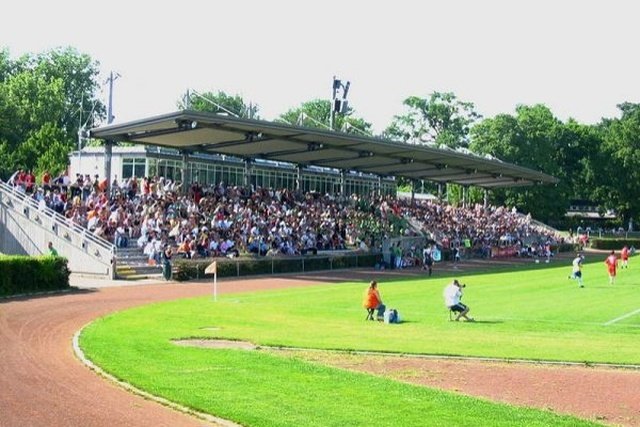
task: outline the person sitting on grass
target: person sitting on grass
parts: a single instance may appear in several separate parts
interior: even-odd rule
[[[384,313],[386,308],[382,301],[380,294],[377,288],[377,281],[371,281],[368,287],[365,292],[364,296],[363,305],[367,311],[367,315],[366,320],[374,320],[373,314],[376,309],[377,311],[377,319],[381,322],[384,318]]]
[[[469,307],[461,302],[462,294],[461,288],[467,286],[463,284],[460,284],[458,280],[454,279],[452,283],[446,286],[443,293],[445,304],[450,311],[457,313],[457,315],[454,320],[459,321],[461,317],[468,321],[473,321],[475,320],[467,315],[470,310]]]

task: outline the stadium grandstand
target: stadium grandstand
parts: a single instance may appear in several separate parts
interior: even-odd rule
[[[421,247],[430,246],[462,252],[466,256],[490,256],[537,252],[560,237],[515,210],[485,204],[452,206],[438,198],[397,197],[396,177],[402,177],[416,183],[422,180],[488,189],[513,186],[553,184],[558,180],[543,173],[474,154],[341,133],[191,111],[183,111],[90,130],[90,137],[105,141],[104,148],[83,150],[70,155],[71,173],[38,185],[21,170],[1,188],[6,231],[1,250],[19,247],[23,239],[11,231],[24,228],[24,221],[38,224],[43,233],[26,253],[38,252],[39,242],[51,241],[72,260],[76,253],[99,258],[111,277],[157,273],[160,252],[168,244],[183,258],[287,256],[301,256],[326,251],[382,251],[389,262],[389,255],[399,249],[400,267],[419,263]],[[70,263],[71,270],[84,272],[86,259],[76,268]],[[508,241],[509,251],[502,250]]]

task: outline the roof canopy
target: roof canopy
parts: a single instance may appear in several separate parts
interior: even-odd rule
[[[405,177],[414,180],[422,179],[444,183],[449,182],[486,188],[508,187],[526,185],[556,183],[557,179],[541,172],[503,162],[497,159],[462,153],[449,149],[442,149],[332,131],[288,125],[266,121],[242,119],[217,114],[189,111],[182,111],[124,123],[95,128],[90,131],[91,137],[107,140],[122,141],[166,147],[191,152],[222,154],[248,159],[266,159],[304,165],[313,165],[385,176]]]

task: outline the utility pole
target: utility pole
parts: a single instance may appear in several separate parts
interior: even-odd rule
[[[82,171],[81,167],[82,161],[82,154],[81,150],[82,150],[83,127],[82,119],[83,107],[83,95],[85,94],[82,94],[80,103],[79,114],[78,138],[78,171],[80,172]]]
[[[110,192],[111,184],[111,167],[112,153],[113,141],[109,140],[105,140],[104,167],[104,172],[107,185],[107,192]],[[108,79],[107,80],[109,83],[108,106],[107,115],[107,124],[111,124],[115,118],[113,115],[113,83],[120,75],[111,71]]]
[[[115,72],[115,76],[112,70],[108,79],[107,80],[109,83],[108,109],[107,120],[107,124],[111,124],[116,116],[113,116],[113,84],[115,80],[120,77],[120,74],[116,73]]]
[[[191,109],[191,96],[190,89],[187,89],[184,99],[184,109],[189,110]]]

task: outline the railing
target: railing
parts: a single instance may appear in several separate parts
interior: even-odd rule
[[[536,226],[543,229],[552,234],[556,235],[560,235],[561,233],[560,231],[540,221],[539,221],[532,218],[530,220],[530,224],[534,226]],[[519,213],[519,216],[522,218],[526,217],[526,215]]]
[[[23,215],[59,237],[67,244],[87,254],[102,264],[109,265],[109,269],[115,271],[115,265],[111,265],[115,262],[115,246],[110,242],[100,237],[95,235],[85,228],[71,222],[66,218],[47,206],[41,204],[28,195],[14,187],[0,181],[0,193],[4,205]],[[70,265],[73,266],[73,262],[70,258]],[[44,246],[39,250],[44,251]]]
[[[273,256],[231,258],[183,259],[175,259],[172,264],[175,272],[174,276],[177,280],[200,279],[206,276],[205,269],[213,260],[217,261],[217,277],[235,277],[264,274],[269,275],[289,273],[301,273],[363,267],[371,267],[380,261],[381,254],[377,252],[357,252],[345,250],[346,251],[319,251],[317,255],[301,256]]]

